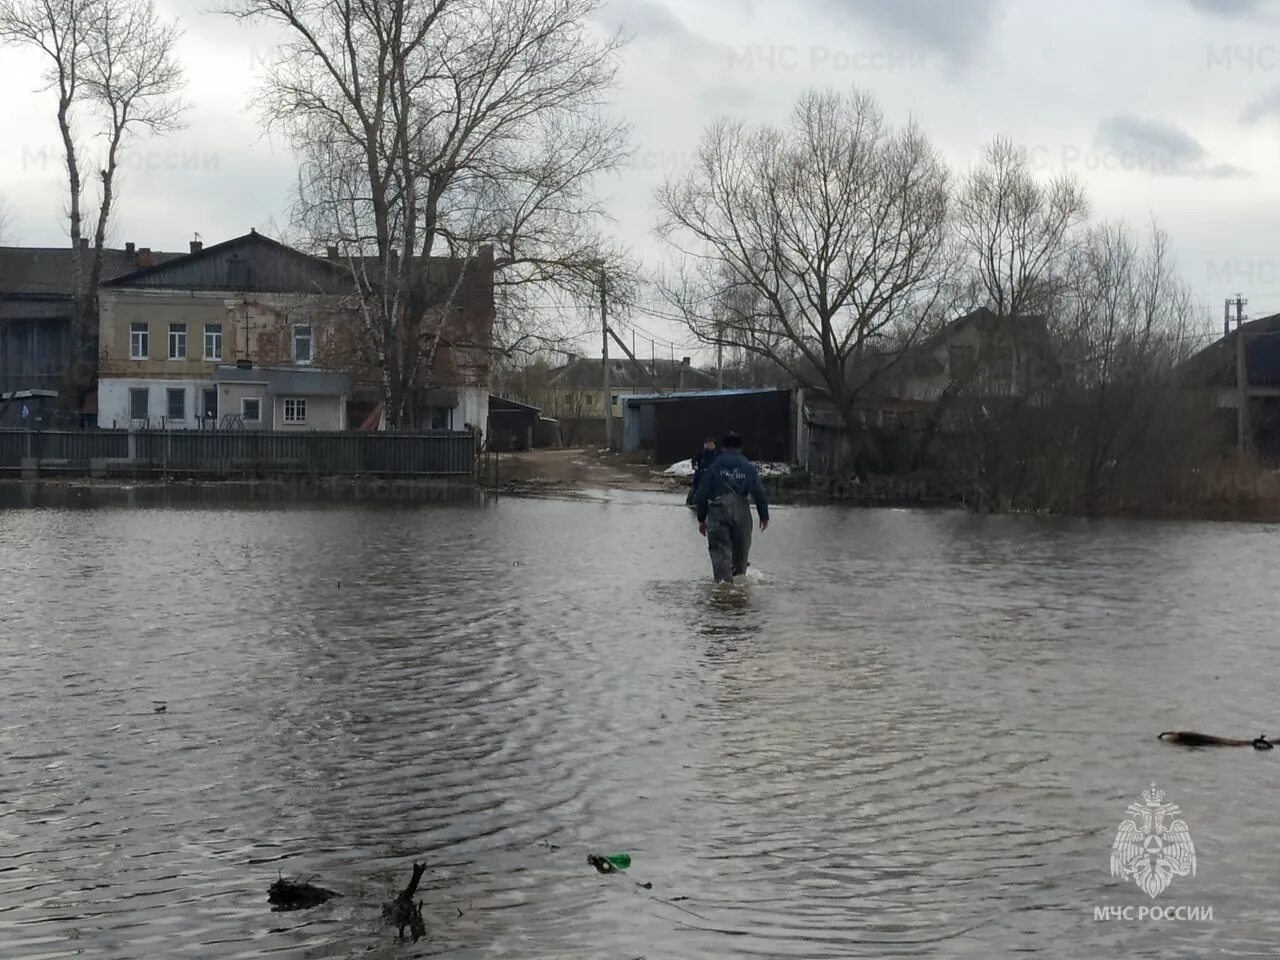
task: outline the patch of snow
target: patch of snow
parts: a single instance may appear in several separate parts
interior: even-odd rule
[[[692,459],[687,459],[673,464],[666,469],[663,473],[668,476],[691,477],[694,472]]]
[[[756,463],[759,474],[763,477],[783,475],[791,472],[792,468],[790,464],[784,463]],[[662,472],[668,476],[687,477],[692,476],[694,472],[691,458],[673,464]]]

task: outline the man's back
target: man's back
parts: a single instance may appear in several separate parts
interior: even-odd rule
[[[705,520],[710,501],[726,494],[753,497],[762,522],[768,520],[768,504],[757,468],[737,448],[724,449],[704,471],[697,493],[698,519]]]

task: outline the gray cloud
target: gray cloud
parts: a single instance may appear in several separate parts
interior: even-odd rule
[[[1238,16],[1245,16],[1264,11],[1268,0],[1186,0],[1190,5],[1200,11],[1211,15],[1231,17]]]
[[[1280,86],[1277,86],[1263,96],[1247,105],[1241,116],[1241,122],[1246,125],[1254,125],[1269,116],[1280,115]]]
[[[888,0],[814,0],[826,10],[868,21],[928,49],[942,54],[953,62],[964,62],[971,58],[987,35],[991,32],[998,9],[1003,7],[1005,0]]]
[[[1122,115],[1100,121],[1095,138],[1095,147],[1113,156],[1119,169],[1135,170],[1153,175],[1165,175],[1217,179],[1247,176],[1247,171],[1229,164],[1210,164],[1210,153],[1199,141],[1177,126],[1127,115]]]
[[[658,38],[684,40],[701,40],[662,3],[655,0],[612,0],[595,15],[600,23],[611,30],[620,30],[641,40]]]

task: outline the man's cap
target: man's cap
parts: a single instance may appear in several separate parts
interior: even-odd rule
[[[742,439],[735,431],[730,431],[723,437],[723,445],[730,448],[742,446]]]

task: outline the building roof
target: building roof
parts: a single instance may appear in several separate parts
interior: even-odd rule
[[[294,394],[302,396],[342,396],[350,392],[351,378],[347,373],[306,367],[293,367],[221,365],[216,370],[213,379],[219,383],[266,383],[275,394]]]
[[[624,390],[654,390],[691,388],[715,389],[717,382],[715,375],[679,361],[667,360],[641,360],[638,364],[626,358],[610,357],[610,383],[612,388]],[[554,388],[603,389],[602,358],[579,358],[552,371],[547,384]]]
[[[490,393],[489,400],[489,413],[518,413],[537,414],[541,413],[541,408]]]
[[[660,393],[634,394],[621,398],[623,403],[627,405],[637,405],[647,402],[660,402],[687,399],[705,399],[715,397],[765,394],[783,392],[790,392],[785,388],[728,388],[722,389],[687,391],[676,391]]]
[[[74,260],[72,247],[0,247],[0,295],[41,296],[65,298],[73,295]],[[137,270],[140,252],[110,248],[103,248],[102,278],[104,282]],[[152,263],[164,263],[185,255],[178,253],[150,251]],[[81,256],[91,256],[92,250],[85,250]]]
[[[1280,313],[1241,324],[1245,337],[1246,366],[1248,383],[1257,386],[1280,386]],[[1192,356],[1182,365],[1183,372],[1210,387],[1236,386],[1236,344],[1237,330],[1233,331]]]

